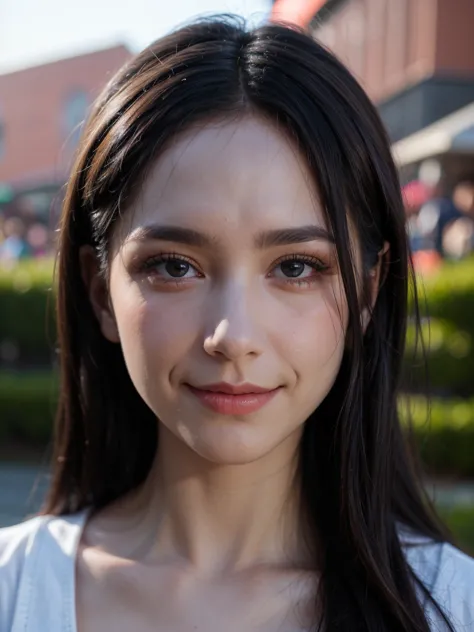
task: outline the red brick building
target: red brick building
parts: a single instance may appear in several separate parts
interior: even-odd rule
[[[343,60],[359,79],[371,97],[377,104],[393,139],[398,140],[417,131],[462,107],[474,100],[474,0],[327,0],[317,14],[313,22],[313,31],[316,37],[330,48]]]
[[[62,186],[66,178],[72,155],[78,139],[81,125],[93,100],[111,75],[130,57],[131,53],[122,45],[6,74],[0,75],[0,184],[7,185],[15,190],[30,193],[41,207],[41,199],[47,204],[48,192]]]
[[[401,171],[402,181],[418,177],[420,165],[427,159],[433,159],[448,188],[458,179],[474,177],[474,0],[275,0],[273,14],[310,27],[315,37],[333,51],[349,68],[359,80],[377,106],[392,139],[394,154]]]

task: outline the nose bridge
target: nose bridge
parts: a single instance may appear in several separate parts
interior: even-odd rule
[[[232,279],[223,287],[222,296],[222,308],[230,324],[229,331],[239,335],[239,331],[242,333],[248,329],[252,329],[253,323],[253,314],[250,285],[243,280]]]
[[[253,304],[252,295],[252,288],[242,280],[231,279],[221,285],[215,294],[212,307],[209,311],[211,318],[205,347],[208,352],[222,354],[231,359],[250,354],[258,355],[261,351],[259,329],[256,321],[257,313],[257,306]]]

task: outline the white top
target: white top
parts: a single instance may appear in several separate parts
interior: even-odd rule
[[[77,632],[75,605],[75,562],[77,550],[88,512],[83,512],[65,517],[42,516],[31,519],[19,525],[0,530],[0,632]],[[400,535],[405,547],[407,558],[413,569],[450,618],[456,632],[474,632],[474,560],[448,544],[436,544],[429,540],[405,532]],[[434,609],[428,603],[425,607],[432,631],[441,632],[447,629]]]

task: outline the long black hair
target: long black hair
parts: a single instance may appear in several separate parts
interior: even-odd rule
[[[337,379],[327,398],[306,421],[300,451],[298,483],[301,487],[301,519],[322,576],[322,625],[341,631],[378,631],[428,632],[429,626],[415,591],[426,591],[406,561],[399,535],[400,524],[441,543],[447,537],[424,496],[398,419],[397,402],[407,320],[407,296],[411,272],[400,188],[386,133],[375,109],[355,79],[335,57],[304,32],[282,25],[267,25],[248,32],[238,19],[222,18],[197,22],[155,42],[121,69],[98,97],[85,129],[68,186],[61,220],[58,271],[57,318],[59,333],[61,391],[56,427],[53,482],[44,512],[64,515],[88,507],[98,510],[142,483],[149,472],[159,439],[157,420],[133,387],[120,348],[102,337],[81,276],[79,249],[86,244],[94,246],[105,276],[114,221],[130,207],[140,182],[170,140],[193,125],[216,119],[253,115],[264,117],[289,136],[305,158],[317,186],[329,226],[335,237],[338,259],[350,313],[346,349]],[[366,331],[361,325],[361,311],[367,301],[369,272],[386,242],[391,247],[384,261],[379,293]],[[349,219],[357,233],[363,264],[362,281],[357,280],[349,236]]]

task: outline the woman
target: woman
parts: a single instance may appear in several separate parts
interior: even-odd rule
[[[281,26],[265,26],[248,33],[234,20],[199,21],[159,41],[132,60],[111,81],[97,101],[86,127],[63,208],[58,275],[58,315],[62,388],[57,419],[53,482],[43,515],[1,533],[1,631],[123,630],[288,631],[315,630],[414,631],[472,629],[474,562],[452,546],[425,499],[404,444],[396,403],[407,316],[408,257],[402,200],[387,138],[373,106],[347,70],[328,52],[303,33]]]

